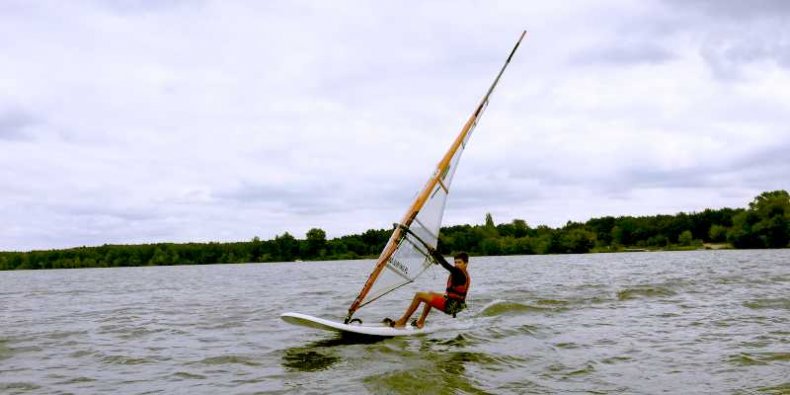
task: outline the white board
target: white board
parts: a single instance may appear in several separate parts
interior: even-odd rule
[[[382,323],[372,324],[346,324],[304,314],[291,312],[287,312],[280,316],[284,321],[294,325],[302,326],[317,329],[345,333],[351,333],[374,336],[390,337],[401,336],[410,336],[429,333],[431,329],[425,327],[421,328],[417,328],[409,325],[403,328],[393,328]]]

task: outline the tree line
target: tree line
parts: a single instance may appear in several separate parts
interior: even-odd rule
[[[611,252],[633,249],[699,249],[706,243],[724,243],[733,248],[786,248],[790,242],[790,194],[783,190],[760,193],[746,208],[707,209],[701,212],[636,217],[630,216],[593,218],[585,222],[570,222],[559,228],[544,226],[530,227],[525,220],[519,219],[497,225],[488,213],[483,225],[457,225],[442,228],[438,248],[444,255],[464,250],[473,255],[512,255]],[[363,233],[328,239],[324,230],[315,228],[308,231],[302,240],[287,232],[268,241],[256,237],[246,242],[218,243],[165,243],[134,245],[107,245],[55,250],[20,252],[0,252],[0,270],[139,266],[263,262],[285,262],[299,260],[330,260],[376,258],[389,238],[392,229],[369,230]]]

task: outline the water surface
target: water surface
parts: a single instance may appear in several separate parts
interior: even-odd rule
[[[0,393],[495,393],[741,393],[790,394],[790,250],[712,251],[472,258],[469,269],[473,279],[468,310],[456,319],[433,313],[427,323],[441,329],[426,336],[380,340],[349,339],[286,324],[277,318],[281,312],[294,311],[340,320],[370,271],[372,261],[318,262],[0,272]],[[414,287],[365,308],[357,315],[365,321],[401,314]],[[422,277],[418,288],[442,290],[447,275],[439,269]]]

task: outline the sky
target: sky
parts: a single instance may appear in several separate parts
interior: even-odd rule
[[[505,73],[465,151],[451,188],[444,224],[481,224],[490,212],[497,224],[523,218],[531,226],[552,226],[604,216],[673,214],[726,207],[744,207],[761,192],[790,188],[790,2],[780,0],[726,1],[705,0],[524,2],[520,1],[373,2],[355,1],[0,1],[0,251],[134,243],[233,241],[270,238],[288,232],[300,238],[311,228],[323,228],[329,238],[384,228],[399,220],[491,83],[522,30],[528,33]]]

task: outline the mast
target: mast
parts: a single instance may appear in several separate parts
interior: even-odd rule
[[[364,299],[397,248],[399,240],[404,236],[404,229],[410,226],[430,196],[431,192],[436,188],[437,184],[447,192],[448,186],[443,184],[442,180],[449,168],[452,159],[476,125],[488,103],[489,98],[507,67],[525,35],[527,31],[523,31],[504,64],[490,87],[472,114],[462,128],[459,134],[438,164],[436,169],[414,201],[406,212],[400,223],[403,226],[396,226],[384,249],[378,259],[373,271],[365,283],[362,289],[348,310],[345,322],[348,323],[356,310],[361,306]]]

